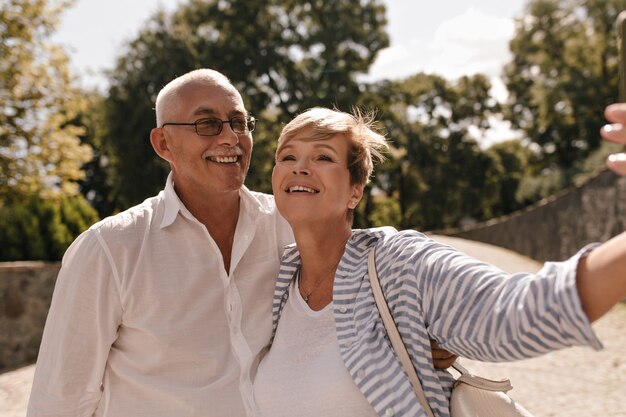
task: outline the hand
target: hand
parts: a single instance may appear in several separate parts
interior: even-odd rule
[[[619,103],[607,106],[605,110],[605,116],[610,123],[602,127],[600,132],[602,137],[607,140],[613,142],[626,144],[626,103]],[[607,166],[612,170],[618,174],[626,176],[626,152],[619,153],[610,155],[607,161]]]
[[[445,350],[439,346],[435,340],[432,339],[430,340],[433,363],[435,368],[444,369],[449,368],[453,364],[457,357],[457,356]]]

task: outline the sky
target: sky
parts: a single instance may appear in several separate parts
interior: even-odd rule
[[[506,97],[506,90],[499,78],[502,66],[511,59],[507,44],[514,34],[514,19],[522,14],[528,0],[436,0],[427,2],[416,0],[383,0],[387,7],[388,29],[391,46],[380,52],[368,75],[362,77],[366,82],[387,78],[395,79],[409,76],[421,71],[440,75],[450,79],[480,73],[487,75],[494,86],[492,92],[500,101]],[[143,24],[158,9],[172,10],[185,0],[78,0],[74,6],[66,11],[54,40],[66,45],[74,70],[80,77],[84,86],[95,86],[104,91],[107,83],[102,71],[112,68],[124,44],[134,38]],[[504,124],[499,124],[481,139],[487,144],[495,137],[512,136]]]

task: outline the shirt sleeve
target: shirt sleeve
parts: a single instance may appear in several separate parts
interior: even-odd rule
[[[64,255],[61,269],[58,276],[43,334],[27,413],[27,417],[46,416],[92,416],[100,401],[102,380],[110,348],[116,337],[122,314],[117,273],[108,251],[97,229],[90,229],[77,238]]]
[[[482,262],[417,233],[397,237],[402,241],[402,254],[395,253],[395,259],[407,258],[408,275],[416,278],[419,299],[417,304],[422,309],[426,327],[429,333],[443,348],[467,358],[488,361],[507,361],[532,357],[568,346],[589,345],[599,350],[602,346],[594,333],[581,305],[576,286],[576,272],[579,259],[587,254],[594,246],[590,245],[566,261],[546,263],[537,274],[526,273],[508,274],[496,267]]]

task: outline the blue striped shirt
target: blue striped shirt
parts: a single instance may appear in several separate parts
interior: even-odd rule
[[[591,247],[585,248],[567,261],[547,264],[536,274],[521,273],[510,275],[494,266],[481,262],[415,231],[396,232],[393,228],[353,230],[336,273],[333,292],[333,305],[337,339],[344,364],[358,387],[380,417],[426,416],[388,340],[374,300],[367,273],[367,254],[376,245],[376,263],[380,281],[396,323],[419,376],[426,396],[436,416],[449,416],[449,398],[454,378],[446,371],[433,368],[429,338],[433,338],[444,348],[463,357],[486,361],[507,361],[531,357],[568,346],[587,344],[597,349],[602,348],[582,309],[576,287],[575,278],[578,259],[589,251]],[[274,295],[273,310],[273,327],[275,333],[281,312],[288,297],[288,288],[300,265],[300,255],[294,244],[285,249]]]

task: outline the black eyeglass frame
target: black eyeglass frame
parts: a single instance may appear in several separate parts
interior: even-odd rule
[[[200,136],[216,136],[222,133],[224,124],[228,123],[233,131],[237,134],[245,134],[255,131],[257,119],[252,116],[245,116],[246,128],[248,130],[241,132],[237,131],[233,126],[233,121],[237,119],[239,116],[232,118],[228,120],[222,120],[218,118],[205,118],[199,119],[194,122],[169,122],[163,123],[160,127],[162,128],[169,125],[178,126],[194,126],[196,134]],[[197,125],[207,121],[217,121],[221,123],[219,130],[213,134],[200,133]]]

